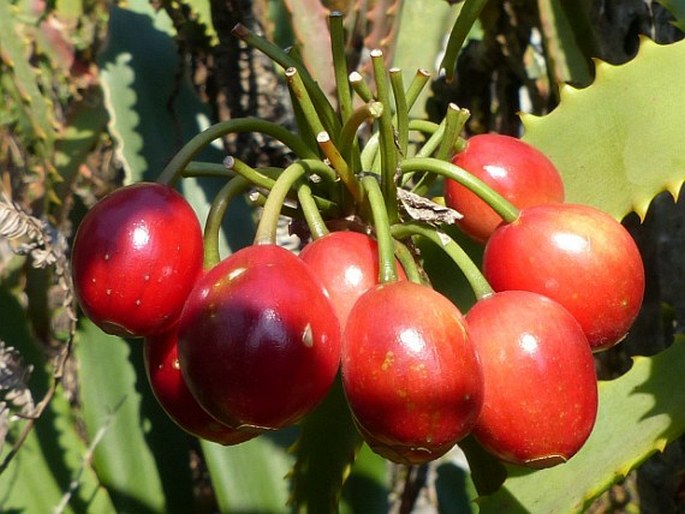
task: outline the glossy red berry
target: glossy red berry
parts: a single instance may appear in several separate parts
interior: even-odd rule
[[[594,350],[605,349],[615,344],[624,337],[638,314],[643,297],[645,278],[641,256],[633,239],[623,226],[606,213],[590,206],[569,204],[550,204],[522,209],[519,218],[512,223],[500,226],[491,237],[486,245],[483,263],[484,274],[495,290],[523,290],[536,292],[552,298],[566,308],[578,320]]]
[[[255,245],[238,251],[207,272],[190,294],[179,323],[179,358],[182,372],[190,390],[203,408],[220,421],[232,426],[262,429],[278,429],[296,422],[309,412],[325,397],[338,371],[340,351],[340,327],[332,307],[321,285],[305,263],[286,249],[273,245]]]
[[[341,327],[344,327],[350,310],[359,297],[365,292],[379,283],[379,263],[378,244],[374,239],[365,234],[349,231],[339,231],[330,233],[307,244],[300,253],[300,257],[310,266],[327,291],[340,321]],[[397,272],[399,280],[406,280],[406,275],[401,265],[396,261]]]
[[[177,351],[177,330],[173,328],[164,333],[144,338],[144,352],[145,366],[148,380],[154,395],[167,415],[181,428],[191,435],[223,445],[235,445],[256,437],[259,433],[234,429],[219,422],[202,409],[190,392],[181,373]]]
[[[590,435],[596,419],[598,400],[597,385],[593,356],[581,327],[572,315],[557,303],[539,294],[523,291],[504,291],[478,301],[466,315],[470,336],[479,354],[484,380],[484,399],[482,411],[473,433],[484,447],[499,458],[512,463],[538,468],[547,467],[567,461],[580,449]]]
[[[518,208],[522,208],[540,204],[562,202],[564,198],[564,186],[560,175],[554,165],[543,153],[520,139],[500,134],[480,134],[470,138],[465,149],[454,156],[452,162],[475,176],[497,191]],[[502,220],[491,207],[468,189],[455,181],[445,180],[445,200],[448,206],[462,213],[464,217],[456,223],[465,232],[478,241],[486,241]]]
[[[72,270],[76,296],[85,314],[105,332],[121,336],[145,336],[165,331],[177,321],[186,298],[202,271],[203,255],[202,231],[195,212],[182,196],[169,186],[153,183],[137,183],[117,190],[104,198],[88,211],[78,228],[72,248]]]
[[[406,281],[377,285],[363,295],[351,310],[344,333],[341,365],[343,384],[350,408],[362,434],[373,449],[382,455],[397,462],[416,464],[434,459],[446,453],[453,445],[470,432],[481,409],[483,380],[477,355],[469,339],[462,315],[448,299],[426,286]]]

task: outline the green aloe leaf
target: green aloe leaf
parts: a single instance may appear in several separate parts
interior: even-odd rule
[[[117,144],[117,154],[126,171],[127,182],[156,179],[164,166],[185,143],[210,124],[208,107],[199,100],[187,79],[178,79],[179,60],[175,43],[173,25],[164,11],[155,12],[147,0],[130,0],[128,9],[112,7],[109,21],[108,46],[99,59],[106,106],[109,113],[109,128]],[[230,206],[225,225],[222,250],[223,254],[251,243],[254,228],[251,213],[246,203],[241,199]],[[212,199],[225,182],[220,180],[185,179],[179,187],[204,222]],[[222,162],[223,154],[214,147],[209,147],[198,158],[205,161]]]
[[[193,500],[192,483],[189,466],[190,438],[173,424],[160,409],[149,388],[143,367],[142,342],[138,340],[128,342],[120,338],[107,335],[89,321],[83,320],[75,340],[79,369],[82,414],[89,439],[101,438],[94,451],[93,465],[102,483],[108,490],[119,512],[153,513],[162,512],[182,514],[192,511]]]
[[[76,428],[76,420],[62,389],[58,388],[47,408],[36,423],[25,442],[7,468],[0,476],[0,512],[54,512],[58,506],[65,513],[88,512],[107,514],[116,512],[106,490],[102,488],[88,458],[88,448]],[[28,384],[36,403],[47,390],[51,381],[51,371],[44,361],[28,326],[29,318],[15,297],[3,286],[0,290],[0,340],[20,351],[25,366],[33,365],[33,373]],[[25,426],[25,422],[14,422],[0,458],[4,461],[14,440]]]
[[[685,154],[682,150],[682,135],[685,130],[685,52],[685,41],[666,45],[659,45],[643,37],[637,56],[628,63],[616,66],[596,60],[596,78],[592,85],[584,89],[562,86],[560,105],[548,115],[540,117],[525,114],[522,118],[525,129],[524,139],[546,153],[558,167],[564,178],[568,201],[593,205],[620,219],[633,210],[643,219],[652,200],[658,193],[667,190],[676,197],[685,179]]]
[[[206,441],[201,442],[203,453],[212,481],[220,511],[228,513],[279,513],[288,511],[286,505],[289,497],[288,484],[285,478],[291,468],[293,459],[286,449],[293,440],[287,433],[278,433],[272,437],[262,436],[236,446],[225,447]]]
[[[93,149],[106,126],[108,119],[107,113],[103,104],[100,90],[92,88],[85,93],[83,99],[74,105],[69,114],[69,118],[64,130],[55,144],[55,150],[54,165],[63,181],[55,186],[58,198],[65,198],[78,173],[79,166],[85,162],[89,152]]]
[[[685,337],[681,336],[672,346],[654,357],[636,357],[630,370],[618,379],[600,382],[600,405],[597,423],[585,446],[569,462],[546,470],[534,471],[512,467],[503,487],[493,495],[479,500],[480,513],[534,513],[543,512],[547,514],[579,512],[592,500],[655,452],[664,450],[665,445],[685,433],[685,382],[682,378],[682,371],[685,367]]]
[[[418,69],[425,69],[435,76],[438,71],[438,58],[444,47],[445,39],[461,7],[461,3],[452,6],[445,2],[429,0],[413,0],[401,3],[399,27],[397,35],[396,49],[393,54],[393,66],[401,69],[405,85],[408,85]],[[426,115],[425,102],[429,94],[427,87],[412,110],[412,116],[422,117]],[[430,30],[425,30],[429,24]]]
[[[149,2],[134,0],[129,3],[129,8],[112,7],[110,13],[107,46],[98,60],[105,97],[105,103],[110,115],[109,129],[117,143],[117,154],[126,172],[128,182],[154,178],[174,152],[182,136],[174,131],[176,121],[169,111],[168,103],[174,92],[178,62],[175,45],[172,38],[174,31],[171,21],[164,11],[155,12]]]

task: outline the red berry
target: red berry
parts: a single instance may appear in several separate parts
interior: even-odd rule
[[[453,157],[452,162],[478,178],[494,189],[519,208],[548,203],[562,202],[564,198],[564,186],[560,175],[554,165],[543,153],[521,140],[513,137],[497,134],[481,134],[470,138],[465,149]],[[460,228],[476,240],[485,242],[502,220],[491,207],[468,189],[455,181],[445,180],[445,200],[448,206],[462,213],[464,217],[457,222]]]
[[[273,245],[257,245],[240,250],[207,272],[190,294],[179,324],[179,356],[182,372],[190,390],[201,406],[220,421],[232,426],[262,429],[276,429],[295,423],[314,408],[325,396],[333,382],[339,366],[340,344],[340,328],[332,307],[321,285],[305,263],[286,249]]]
[[[86,214],[77,231],[72,250],[72,270],[76,296],[85,314],[105,332],[121,336],[145,336],[162,332],[169,328],[177,321],[186,298],[202,271],[203,255],[202,232],[195,212],[180,194],[168,186],[154,183],[139,183],[118,189],[100,201]]]
[[[363,295],[351,310],[344,333],[341,366],[344,389],[354,417],[370,446],[382,455],[397,462],[416,464],[435,459],[448,451],[453,445],[470,432],[476,421],[481,407],[483,380],[477,355],[469,340],[461,313],[448,299],[426,286],[406,281],[400,281],[376,286]]]
[[[253,432],[237,430],[219,422],[202,409],[190,392],[181,373],[177,351],[177,336],[176,327],[166,332],[145,338],[144,343],[144,353],[146,373],[152,390],[156,398],[169,417],[182,429],[194,436],[225,445],[232,445],[244,442],[257,436],[258,432]]]
[[[484,399],[482,411],[473,433],[484,447],[503,460],[536,468],[549,467],[568,460],[581,448],[591,432],[596,418],[598,399],[593,357],[582,329],[572,315],[557,303],[539,294],[523,291],[508,291],[498,293],[477,302],[466,315],[470,336],[479,355],[484,379]]]
[[[623,226],[606,213],[590,206],[567,204],[552,204],[522,209],[519,218],[512,223],[500,226],[486,244],[483,265],[484,274],[495,290],[523,290],[536,292],[552,298],[563,306],[578,320],[594,350],[605,349],[615,344],[624,337],[639,312],[643,296],[645,281],[643,265],[639,251],[633,239]]]
[[[310,267],[315,273],[328,293],[340,321],[341,327],[344,327],[350,310],[360,296],[379,282],[379,258],[377,242],[369,236],[361,233],[349,231],[339,231],[330,233],[323,237],[307,244],[301,251],[300,256]],[[400,264],[396,261],[396,266],[399,279],[404,280],[406,276]]]

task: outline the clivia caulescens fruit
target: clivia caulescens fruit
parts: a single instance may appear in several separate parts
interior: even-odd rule
[[[189,295],[179,323],[178,336],[178,350],[180,366],[188,387],[201,406],[216,419],[232,427],[265,430],[275,430],[295,423],[320,403],[328,392],[338,371],[340,352],[340,327],[332,306],[321,285],[306,264],[290,251],[272,244],[260,244],[241,249],[206,272]]]
[[[169,186],[155,183],[137,183],[116,190],[101,200],[88,211],[78,228],[72,248],[72,271],[76,296],[84,313],[105,332],[125,337],[141,337],[162,333],[177,322],[187,297],[202,271],[203,257],[203,244],[202,231],[195,212],[182,195]]]

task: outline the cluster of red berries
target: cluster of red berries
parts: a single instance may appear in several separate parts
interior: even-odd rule
[[[595,208],[564,203],[563,183],[548,158],[518,139],[487,135],[472,137],[452,162],[487,184],[521,210],[515,220],[506,223],[468,188],[446,179],[446,204],[461,213],[460,228],[485,244],[483,273],[491,287],[463,317],[458,308],[424,281],[409,280],[399,260],[390,264],[397,279],[379,284],[379,249],[370,232],[338,231],[306,243],[299,256],[274,244],[256,244],[238,251],[208,269],[203,269],[203,235],[196,215],[181,195],[167,185],[144,183],[120,188],[93,207],[81,223],[73,245],[72,262],[76,293],[84,313],[107,333],[144,338],[147,373],[154,393],[170,417],[191,434],[223,444],[238,444],[262,433],[298,423],[324,399],[339,372],[350,409],[361,435],[376,452],[398,463],[421,463],[440,457],[471,432],[486,449],[505,461],[537,467],[551,466],[572,457],[590,435],[597,413],[597,386],[592,352],[614,346],[626,333],[639,311],[644,287],[644,274],[637,246],[619,222]]]

